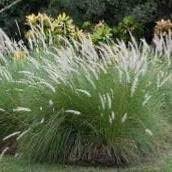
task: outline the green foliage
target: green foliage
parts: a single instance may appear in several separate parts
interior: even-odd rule
[[[82,23],[82,22],[86,20],[94,21],[104,20],[109,23],[111,24],[115,24],[121,20],[126,16],[131,15],[134,17],[139,19],[139,21],[147,22],[151,22],[153,21],[158,17],[170,17],[171,13],[170,11],[171,9],[171,1],[169,0],[165,1],[157,0],[125,0],[118,1],[118,0],[86,0],[55,0],[50,2],[50,12],[52,8],[57,9],[59,9],[59,7],[67,11],[73,16],[75,20]]]
[[[74,39],[78,40],[80,35],[81,37],[81,32],[74,24],[72,19],[64,13],[60,14],[55,18],[51,18],[45,14],[38,13],[40,14],[36,15],[33,14],[26,17],[27,25],[29,25],[30,29],[26,34],[26,37],[29,41],[29,39],[34,40],[34,39],[39,40],[40,38],[41,37],[45,37],[43,38],[47,41],[49,41],[51,38],[55,44],[59,46],[60,45],[62,44],[62,36],[63,38]]]
[[[74,24],[72,19],[64,13],[63,13],[57,17],[58,18],[54,20],[52,24],[53,28],[53,33],[55,36],[59,36],[57,35],[67,38],[73,38],[78,39],[78,36],[79,30]]]
[[[12,0],[1,0],[1,4],[0,5],[3,7],[10,4],[11,2],[12,4]]]
[[[9,36],[14,38],[14,36],[17,40],[22,38],[23,38],[25,26],[24,27],[25,20],[25,16],[30,14],[31,13],[37,13],[37,12],[42,10],[43,8],[47,6],[48,2],[47,0],[44,1],[40,0],[29,0],[25,1],[26,0],[22,1],[13,6],[9,9],[0,14],[0,26]],[[4,1],[0,1],[0,9],[1,9],[7,5],[15,1],[11,0],[2,0]],[[16,22],[18,23],[20,31],[22,35],[20,37],[18,27],[16,23]]]
[[[145,41],[139,46],[133,38],[133,42],[126,45],[124,42],[113,43],[110,45],[105,44],[96,46],[89,40],[83,38],[80,42],[74,40],[71,44],[68,38],[63,39],[65,41],[64,47],[56,48],[46,46],[33,49],[31,53],[24,54],[25,47],[20,48],[10,42],[6,45],[11,45],[9,52],[1,55],[0,78],[0,116],[0,138],[17,131],[21,131],[17,141],[19,145],[18,152],[30,161],[48,162],[77,163],[82,163],[112,165],[132,164],[147,159],[148,157],[153,158],[166,144],[166,137],[169,133],[169,123],[166,116],[171,114],[172,97],[169,91],[171,88],[171,46],[171,36],[167,40],[161,39],[155,40],[155,50],[147,45]],[[5,56],[8,54],[14,56],[14,60]],[[164,62],[160,63],[162,58]],[[45,27],[49,26],[49,22]]]
[[[96,44],[100,42],[106,42],[111,40],[112,38],[112,30],[107,24],[103,22],[100,22],[96,25],[95,26],[93,30],[93,34],[92,32],[91,37],[94,43],[96,43]]]
[[[157,10],[157,4],[156,2],[151,0],[152,1],[149,1],[143,4],[140,4],[134,7],[134,8],[130,14],[133,17],[138,21],[143,24],[148,23],[155,21],[158,15],[156,14]]]
[[[24,67],[23,66],[22,62],[13,62],[15,61],[11,62],[6,66],[0,66],[2,71],[1,75],[0,88],[0,137],[0,142],[1,142],[3,138],[12,133],[23,129],[25,125],[24,121],[25,119],[25,115],[23,115],[28,113],[24,111],[17,111],[16,109],[23,106],[23,93],[25,86],[16,82],[16,81],[19,77],[18,71],[22,69]]]
[[[86,32],[92,32],[94,28],[94,26],[91,22],[87,21],[86,21],[82,24],[81,28]]]
[[[123,0],[119,2],[116,0],[107,0],[109,1],[101,0],[77,0],[71,0],[73,1],[68,0],[62,1],[64,0],[58,0],[60,1],[55,1],[55,3],[59,3],[61,6],[62,7],[71,13],[74,18],[77,21],[81,22],[87,20],[93,21],[106,20],[109,18],[110,21],[114,23],[119,21],[121,17],[124,17],[126,12],[130,6],[131,7],[134,3],[138,2],[137,1],[133,3],[132,2],[132,1],[127,2],[126,0]],[[115,21],[112,20],[116,19],[115,20]],[[80,16],[79,18],[77,17]],[[122,13],[123,11],[123,15]],[[115,15],[115,19],[114,17]]]
[[[20,121],[16,114],[13,111],[13,107],[15,107],[18,103],[19,105],[20,100],[19,96],[17,90],[16,92],[17,87],[14,87],[14,85],[7,82],[5,83],[1,83],[0,86],[1,90],[0,91],[1,95],[0,104],[1,109],[0,112],[0,141],[1,143],[1,139],[10,134],[14,132],[16,128],[17,131],[19,128]],[[14,100],[15,98],[15,102]]]
[[[138,161],[145,157],[157,154],[159,146],[164,144],[164,139],[168,125],[164,115],[165,111],[163,107],[164,103],[164,85],[162,85],[166,73],[162,71],[155,65],[156,61],[155,54],[151,54],[146,43],[139,51],[134,43],[128,48],[123,43],[119,45],[115,44],[110,47],[100,47],[102,61],[98,60],[98,55],[94,47],[91,42],[85,40],[78,48],[76,44],[74,48],[70,45],[64,49],[58,49],[57,53],[51,58],[46,59],[41,62],[37,61],[34,66],[39,70],[34,71],[33,77],[28,77],[31,89],[25,92],[26,104],[32,111],[32,123],[29,127],[29,131],[20,139],[20,150],[30,161],[75,163],[84,162],[112,165],[130,164]],[[44,56],[48,57],[49,52],[45,52]],[[152,58],[149,62],[146,58],[151,56]],[[79,54],[74,52],[80,48]]]
[[[165,1],[159,0],[119,0],[121,1],[115,0],[80,0],[53,0],[55,1],[51,1],[51,3],[49,7],[49,12],[54,11],[54,12],[63,10],[69,13],[77,24],[81,25],[85,21],[89,21],[95,23],[96,23],[103,20],[111,26],[115,26],[124,19],[123,18],[127,16],[131,16],[136,19],[136,21],[142,24],[143,24],[144,34],[148,41],[152,41],[153,29],[156,21],[162,18],[164,18],[168,19],[172,18],[172,1],[170,0],[163,0]]]
[[[55,0],[49,0],[51,1],[46,0],[42,1],[43,0],[31,0],[27,1],[23,1],[14,6],[0,15],[0,26],[7,32],[13,36],[18,33],[18,28],[14,29],[14,25],[16,25],[15,21],[18,22],[23,34],[23,28],[28,29],[24,25],[24,20],[26,15],[28,15],[32,13],[36,14],[42,11],[54,17],[63,12],[65,12],[73,18],[75,23],[82,25],[85,21],[89,21],[95,23],[104,20],[108,24],[112,26],[118,24],[124,17],[129,16],[133,16],[136,20],[144,25],[145,32],[148,36],[151,36],[154,25],[156,21],[162,18],[172,18],[172,4],[171,0],[127,0],[120,0],[122,1],[114,0]],[[2,0],[0,3],[0,9],[4,7],[5,5],[9,5],[13,0],[7,0],[9,1]]]
[[[121,39],[122,40],[127,41],[131,40],[131,36],[132,34],[135,38],[139,38],[143,37],[144,30],[143,29],[143,25],[138,22],[131,16],[128,16],[126,17],[119,23],[117,27],[114,27],[113,31],[114,37],[115,38]]]
[[[28,26],[30,26],[30,30],[26,33],[26,37],[28,40],[31,39],[40,39],[41,35],[40,36],[41,33],[45,34],[45,38],[47,42],[49,39],[53,39],[53,41],[56,45],[60,45],[63,44],[61,40],[62,40],[61,37],[71,39],[79,40],[83,36],[90,35],[93,42],[93,43],[97,44],[101,42],[105,42],[110,41],[111,38],[112,40],[112,30],[106,23],[102,22],[100,22],[94,26],[94,25],[89,22],[85,22],[82,27],[85,31],[83,32],[77,28],[72,19],[64,13],[60,14],[56,18],[52,18],[44,14],[39,13],[37,16],[33,14],[26,17],[26,21]]]
[[[69,85],[60,84],[57,88],[58,89],[57,93],[53,95],[47,94],[45,89],[39,90],[42,96],[36,95],[37,101],[33,105],[39,107],[40,103],[44,101],[42,112],[37,114],[37,118],[41,121],[41,118],[45,120],[45,123],[33,124],[23,143],[22,151],[26,154],[30,160],[50,162],[74,162],[85,161],[97,163],[112,164],[130,163],[138,159],[139,154],[147,154],[153,151],[154,146],[153,142],[156,136],[152,137],[152,133],[158,134],[164,126],[161,117],[161,100],[160,93],[153,91],[154,86],[150,85],[149,91],[153,97],[146,106],[142,106],[142,102],[144,101],[144,94],[143,89],[148,89],[146,86],[148,82],[146,78],[150,75],[146,75],[139,84],[134,97],[130,98],[130,85],[126,84],[121,84],[115,72],[110,70],[107,74],[101,73],[98,80],[93,79],[96,89],[92,87],[84,75],[75,76],[68,81],[73,83],[73,88]],[[104,102],[106,107],[104,109],[100,106],[101,100],[99,96],[104,97],[104,101],[109,99],[112,103],[111,109],[108,108],[108,102]],[[48,107],[48,100],[52,100],[54,104],[52,108]],[[114,95],[109,94],[110,88]],[[98,157],[104,158],[103,163]],[[76,91],[79,89],[84,92]],[[109,156],[107,153],[111,152]],[[89,92],[91,95],[89,98]],[[81,68],[81,73],[83,72]]]

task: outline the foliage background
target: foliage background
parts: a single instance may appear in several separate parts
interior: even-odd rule
[[[2,28],[11,38],[11,36],[17,38],[19,33],[16,22],[18,22],[19,26],[21,31],[23,31],[23,28],[26,29],[24,23],[25,25],[25,16],[30,14],[31,13],[36,13],[41,10],[43,6],[47,6],[49,0],[43,0],[45,1],[39,0],[23,0],[8,10],[7,10],[0,14],[0,28]],[[0,9],[1,9],[7,5],[8,5],[14,1],[15,0],[1,0],[0,3]]]
[[[64,11],[71,16],[78,25],[82,25],[84,21],[89,21],[93,23],[97,23],[98,21],[103,20],[111,26],[117,25],[124,17],[128,16],[132,16],[142,23],[145,31],[145,35],[148,40],[151,39],[152,31],[156,21],[162,18],[166,19],[167,18],[172,18],[172,0],[43,0],[45,1],[39,0],[24,0],[19,3],[8,10],[0,14],[0,27],[4,29],[10,36],[14,36],[18,33],[16,24],[15,22],[17,21],[22,31],[23,26],[25,29],[24,22],[25,16],[31,13],[37,13],[38,11],[42,11],[48,13],[49,15],[56,16],[61,12]],[[15,0],[1,0],[0,5],[0,9],[9,4]]]

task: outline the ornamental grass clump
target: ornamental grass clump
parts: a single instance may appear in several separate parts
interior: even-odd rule
[[[30,112],[28,108],[24,106],[23,95],[25,87],[26,89],[26,84],[22,84],[22,83],[18,81],[21,76],[18,72],[26,68],[27,54],[28,56],[27,51],[25,47],[21,44],[17,44],[17,43],[11,41],[5,34],[1,29],[0,32],[0,37],[3,38],[1,43],[0,44],[3,45],[3,49],[0,50],[0,153],[4,154],[3,153],[5,150],[5,153],[15,154],[16,148],[17,143],[15,138],[19,135],[20,132],[24,130],[25,126],[26,128],[28,127],[24,121],[26,117],[29,113]]]
[[[159,58],[159,54],[163,55],[164,49],[160,52],[154,51],[144,42],[139,46],[134,41],[127,46],[122,42],[95,47],[91,41],[83,39],[80,43],[74,41],[71,45],[67,40],[64,48],[55,48],[51,51],[46,49],[41,60],[31,59],[27,62],[32,64],[32,70],[21,71],[29,89],[25,90],[24,99],[25,103],[31,112],[28,118],[30,124],[28,128],[18,140],[20,147],[18,151],[22,153],[24,157],[31,161],[42,162],[48,162],[75,163],[79,164],[87,163],[91,165],[99,164],[108,165],[124,165],[138,162],[149,157],[154,157],[165,141],[165,137],[168,131],[168,124],[165,115],[165,108],[163,108],[165,103],[164,96],[166,92],[164,88],[168,82],[171,74],[164,69],[160,67]],[[171,55],[167,58],[164,54],[164,59],[167,63],[166,67],[170,65]],[[165,51],[170,51],[167,46]]]
[[[0,143],[2,142],[3,138],[12,133],[23,129],[25,125],[24,121],[25,117],[25,115],[29,112],[27,107],[23,107],[24,105],[23,96],[24,90],[26,87],[26,85],[19,82],[18,81],[20,77],[20,74],[18,74],[18,71],[22,70],[25,65],[21,63],[18,61],[13,60],[9,58],[6,62],[1,58],[0,58],[3,65],[0,65],[0,116]]]

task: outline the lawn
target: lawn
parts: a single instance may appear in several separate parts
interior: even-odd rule
[[[1,161],[0,166],[1,171],[0,172],[172,172],[172,155],[167,156],[169,157],[164,158],[153,164],[146,163],[148,164],[141,165],[138,167],[121,169],[109,168],[104,168],[96,167],[98,168],[88,167],[90,168],[84,167],[64,166],[58,165],[37,164],[29,165],[24,161],[20,160],[16,160],[12,157],[6,157]]]

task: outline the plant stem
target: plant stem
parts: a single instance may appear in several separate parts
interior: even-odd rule
[[[8,5],[7,6],[0,10],[0,14],[9,9],[15,5],[22,1],[23,0],[17,0],[12,3]]]

